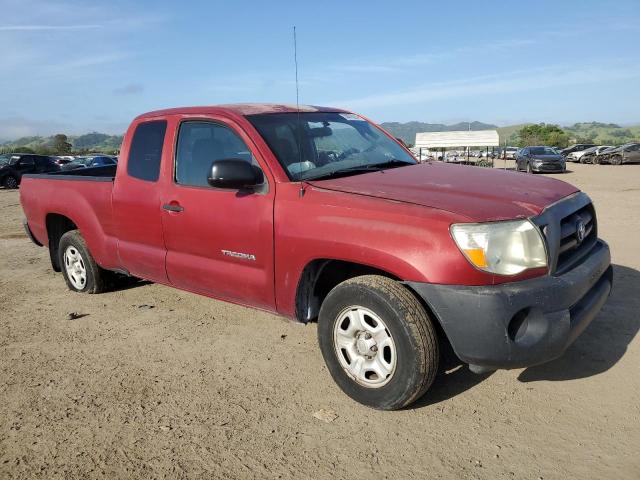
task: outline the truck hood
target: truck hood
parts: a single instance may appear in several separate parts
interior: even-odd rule
[[[318,188],[345,193],[362,195],[424,206],[452,212],[464,216],[475,222],[513,219],[538,215],[544,208],[561,199],[578,191],[578,189],[562,181],[539,176],[496,169],[454,165],[438,162],[427,163],[334,179],[310,181],[306,182]]]

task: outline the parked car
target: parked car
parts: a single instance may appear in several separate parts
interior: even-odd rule
[[[595,146],[597,147],[592,147],[582,152],[582,154],[579,159],[580,163],[586,164],[591,163],[599,163],[596,161],[594,161],[596,157],[606,150],[612,148],[611,146]]]
[[[501,151],[500,158],[513,159],[515,159],[518,151],[518,147],[505,147],[503,151]]]
[[[581,160],[582,156],[587,152],[596,147],[591,147],[584,150],[580,150],[571,152],[565,156],[565,160],[568,162],[577,162],[582,163]]]
[[[562,155],[566,156],[571,153],[574,152],[585,150],[592,147],[597,146],[596,144],[580,143],[582,144],[576,144],[563,149],[558,152]]]
[[[56,163],[61,167],[70,163],[74,161],[75,160],[75,156],[55,156],[53,157],[52,157],[55,163]]]
[[[483,169],[442,163],[419,164],[390,134],[352,112],[323,107],[250,104],[163,110],[137,116],[125,134],[119,167],[83,168],[59,174],[24,176],[20,199],[26,216],[25,230],[36,244],[48,246],[53,269],[61,272],[70,291],[95,294],[105,290],[110,271],[125,273],[196,293],[266,310],[303,322],[317,320],[320,349],[332,377],[347,395],[371,407],[390,410],[401,408],[421,397],[433,382],[439,365],[439,335],[446,336],[459,358],[475,372],[536,365],[559,357],[594,318],[609,296],[612,282],[609,247],[597,237],[596,211],[588,196],[567,183],[495,169]]]
[[[516,159],[516,170],[519,171],[523,170],[529,173],[538,172],[557,172],[561,173],[566,171],[566,166],[565,159],[555,148],[547,146],[530,146],[519,149]]]
[[[97,155],[93,156],[84,156],[78,157],[72,162],[64,166],[63,169],[67,170],[71,170],[79,168],[86,168],[102,166],[113,165],[117,165],[117,161],[113,157],[105,155]]]
[[[596,156],[592,158],[592,163],[595,164],[599,164],[603,163],[603,159],[612,151],[618,148],[618,146],[609,146],[609,147],[602,149]]]
[[[631,143],[610,149],[600,157],[598,159],[598,163],[608,163],[614,165],[620,165],[626,163],[640,163],[640,143]]]
[[[481,150],[479,153],[479,157],[477,158],[489,158],[494,159],[496,156],[496,154],[492,151]]]
[[[61,167],[56,164],[53,158],[49,156],[32,154],[18,154],[11,154],[7,163],[0,167],[0,184],[6,188],[17,188],[20,184],[23,175],[27,173],[46,173],[58,171]]]

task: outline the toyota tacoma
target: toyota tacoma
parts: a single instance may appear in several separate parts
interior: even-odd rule
[[[360,115],[334,108],[259,104],[165,109],[137,116],[125,134],[118,165],[23,176],[20,191],[27,233],[34,243],[48,247],[53,270],[61,272],[69,289],[83,293],[101,293],[114,271],[211,297],[272,312],[302,322],[316,321],[320,349],[333,379],[349,397],[374,408],[390,410],[407,406],[427,392],[438,370],[441,342],[448,341],[458,357],[475,371],[518,368],[544,363],[560,356],[596,316],[610,294],[613,279],[608,245],[598,237],[597,214],[589,196],[563,181],[506,171],[433,162],[419,164],[408,150],[389,134]]]

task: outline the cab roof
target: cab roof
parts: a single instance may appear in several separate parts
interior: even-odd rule
[[[299,105],[299,108],[294,104],[254,103],[238,103],[236,104],[227,104],[208,106],[181,107],[158,110],[145,113],[138,116],[137,119],[168,115],[185,114],[201,114],[232,113],[243,116],[258,114],[287,113],[304,112],[334,112],[347,113],[347,111],[337,108],[307,105]]]

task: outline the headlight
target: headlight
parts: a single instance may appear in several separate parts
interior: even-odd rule
[[[502,275],[514,275],[528,269],[547,266],[547,258],[545,244],[539,229],[528,220],[509,221],[471,224],[455,224],[451,226],[451,233],[455,242],[470,263],[479,269],[489,272]]]

